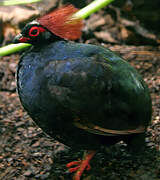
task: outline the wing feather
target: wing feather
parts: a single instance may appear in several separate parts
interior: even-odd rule
[[[135,129],[118,130],[104,128],[91,123],[86,123],[84,124],[79,121],[74,121],[74,125],[78,128],[79,128],[91,133],[105,136],[112,136],[123,135],[136,134],[143,133],[145,132],[145,128],[144,126],[140,126]]]

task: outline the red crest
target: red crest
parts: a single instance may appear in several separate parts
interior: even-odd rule
[[[56,35],[64,39],[71,40],[75,40],[81,37],[81,30],[83,25],[81,19],[73,19],[72,21],[71,17],[74,13],[78,11],[79,10],[72,5],[67,5],[55,10],[54,11],[39,18],[37,21],[43,26]]]

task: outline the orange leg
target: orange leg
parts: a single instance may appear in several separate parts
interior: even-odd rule
[[[94,155],[95,155],[96,151],[88,151],[85,155],[83,159],[83,160],[72,162],[71,162],[67,164],[67,168],[69,168],[69,170],[71,173],[76,171],[75,176],[74,174],[73,180],[80,180],[81,176],[82,175],[84,170],[90,170],[91,168],[90,163],[89,165],[90,161]],[[71,167],[71,166],[76,166],[72,168]]]

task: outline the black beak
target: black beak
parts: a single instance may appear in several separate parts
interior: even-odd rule
[[[23,37],[22,34],[18,34],[13,40],[12,42],[15,43],[20,43],[20,39]]]

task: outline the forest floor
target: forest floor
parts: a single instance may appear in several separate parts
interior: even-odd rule
[[[146,148],[144,152],[138,155],[129,154],[124,143],[119,143],[111,147],[102,147],[91,162],[92,169],[83,176],[82,180],[160,180],[160,92],[160,47],[153,35],[150,41],[147,35],[143,36],[138,34],[138,36],[134,30],[132,31],[127,29],[128,25],[125,24],[123,19],[114,19],[111,12],[110,14],[105,11],[101,11],[90,17],[86,22],[87,29],[85,28],[80,42],[96,44],[104,46],[118,53],[139,71],[148,85],[151,93],[153,108],[152,122],[148,128],[146,135]],[[82,151],[76,152],[54,140],[45,134],[41,130],[26,113],[20,103],[16,90],[15,72],[20,55],[16,54],[0,58],[0,180],[33,180],[37,179],[56,180],[70,180],[72,176],[67,170],[66,163],[81,158],[83,153]]]

